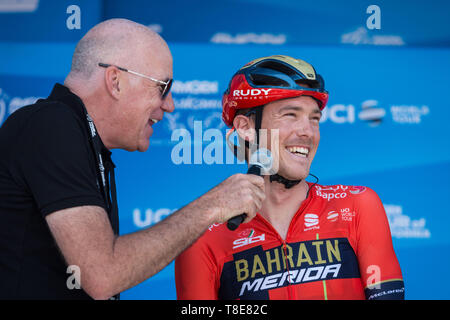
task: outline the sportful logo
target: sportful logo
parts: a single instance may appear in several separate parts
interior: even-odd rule
[[[305,227],[309,227],[313,226],[318,225],[319,221],[318,215],[310,213],[306,214],[305,215]]]
[[[317,214],[310,213],[306,213],[304,217],[304,223],[305,227],[304,231],[315,230],[320,228],[320,226],[318,226],[319,222],[319,218]]]

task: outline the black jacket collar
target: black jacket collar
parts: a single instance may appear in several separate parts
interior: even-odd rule
[[[86,120],[85,113],[86,108],[83,102],[80,97],[70,91],[70,89],[63,85],[56,83],[52,91],[47,100],[60,102],[70,107],[77,115],[82,121],[82,122],[86,124],[86,128],[89,130]],[[109,151],[103,143],[100,135],[98,135],[100,142],[102,155],[106,157],[106,159],[111,159],[111,151]]]

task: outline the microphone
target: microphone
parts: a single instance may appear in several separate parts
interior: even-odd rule
[[[272,167],[273,163],[273,159],[270,151],[264,148],[260,148],[253,153],[250,158],[247,174],[251,174],[259,176],[266,174],[268,174]],[[246,212],[239,215],[229,219],[227,223],[227,226],[229,230],[233,231],[238,228],[239,225],[244,221],[246,217]]]

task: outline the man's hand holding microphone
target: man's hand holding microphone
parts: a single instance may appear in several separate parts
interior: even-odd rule
[[[197,200],[197,205],[208,207],[212,210],[214,223],[222,223],[227,222],[228,229],[234,230],[238,227],[240,223],[246,223],[253,219],[262,206],[265,196],[265,190],[264,179],[261,175],[268,173],[272,166],[273,161],[269,150],[262,148],[254,152],[251,156],[249,162],[249,168],[246,174],[236,174],[231,176],[205,194]]]

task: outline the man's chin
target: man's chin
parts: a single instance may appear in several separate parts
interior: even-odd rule
[[[136,151],[142,152],[146,152],[148,150],[149,146],[149,144],[145,145],[147,146],[139,146]]]
[[[286,172],[280,172],[279,170],[278,174],[286,179],[295,181],[298,180],[303,180],[307,178],[309,174],[309,171],[308,173],[302,172],[295,173],[291,172],[290,173]]]
[[[132,151],[135,151],[144,152],[148,150],[150,143],[150,141],[149,140],[145,140],[140,142],[135,150]]]

